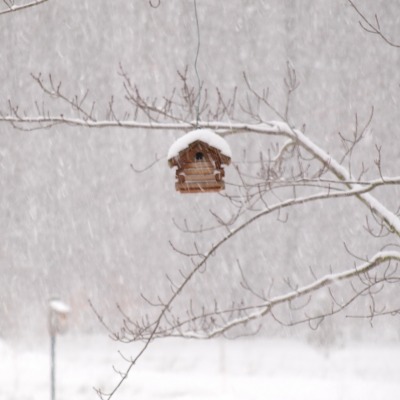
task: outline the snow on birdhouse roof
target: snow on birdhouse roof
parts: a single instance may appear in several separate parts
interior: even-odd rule
[[[175,141],[169,149],[167,159],[169,160],[173,158],[178,156],[180,152],[188,147],[192,143],[197,141],[201,141],[217,149],[224,155],[231,158],[231,150],[227,142],[220,136],[210,129],[197,129],[186,134]]]
[[[70,312],[71,311],[69,306],[60,300],[58,299],[53,299],[49,301],[49,306],[51,310],[57,312],[57,313],[66,314]]]

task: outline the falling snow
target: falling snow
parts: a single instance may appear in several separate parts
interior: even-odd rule
[[[1,122],[0,139],[0,400],[44,399],[49,395],[48,313],[51,309],[67,314],[67,334],[57,341],[57,376],[59,400],[97,398],[92,387],[111,388],[117,377],[111,366],[123,363],[117,349],[130,358],[137,346],[113,343],[95,312],[115,331],[128,319],[139,320],[156,312],[141,294],[155,302],[165,300],[175,290],[169,279],[178,281],[191,270],[193,250],[203,254],[246,218],[247,205],[256,212],[266,211],[283,198],[276,191],[262,204],[255,204],[239,189],[238,170],[249,180],[266,177],[267,185],[277,172],[289,173],[294,166],[267,162],[292,143],[304,144],[299,156],[308,161],[308,148],[344,179],[386,180],[391,186],[360,195],[361,203],[352,198],[296,206],[255,221],[221,246],[171,307],[185,315],[189,303],[214,309],[214,299],[227,308],[243,301],[243,274],[257,289],[245,299],[258,302],[261,292],[276,300],[327,277],[342,277],[350,267],[367,265],[381,255],[392,255],[394,271],[398,236],[388,243],[369,234],[366,228],[382,215],[390,229],[400,231],[398,211],[400,146],[398,142],[400,121],[399,50],[359,27],[359,17],[347,1],[339,2],[275,0],[197,0],[201,44],[196,65],[204,95],[199,99],[190,90],[199,84],[194,66],[198,42],[193,3],[179,0],[161,0],[158,8],[151,7],[148,1],[104,0],[50,0],[25,10],[1,15],[0,115],[9,115],[10,109],[37,122],[40,115],[54,115],[55,124],[30,131],[24,126]],[[347,317],[365,315],[371,307],[368,295],[345,314],[326,319],[319,325],[281,326],[272,318],[250,324],[248,333],[259,332],[257,337],[230,341],[156,341],[138,362],[138,369],[116,399],[132,398],[233,399],[397,399],[400,389],[398,375],[400,361],[398,314],[371,319]],[[203,140],[232,159],[233,165],[225,169],[226,188],[235,194],[233,203],[221,194],[181,196],[174,191],[175,176],[165,163],[194,140]],[[378,15],[381,26],[394,41],[400,42],[400,5],[396,2],[357,1],[369,15]],[[173,129],[147,129],[162,121],[143,116],[136,122],[137,103],[126,94],[125,72],[133,88],[174,122]],[[188,113],[171,111],[182,99],[203,110],[203,123],[214,120],[215,105],[220,116],[218,134],[209,129],[197,129]],[[43,91],[31,77],[40,75],[72,99],[72,105]],[[382,310],[400,309],[397,285],[391,285],[381,300]],[[365,135],[353,153],[345,139],[366,125],[373,107],[373,117]],[[288,81],[287,70],[294,67],[300,85],[287,103]],[[338,304],[352,291],[352,286],[339,281],[335,287]],[[283,197],[294,192],[303,200],[302,185],[286,188],[282,179]],[[319,313],[328,293],[321,293],[309,311]],[[84,99],[89,113],[77,112],[78,99]],[[349,183],[345,190],[357,192],[366,186]],[[241,123],[241,134],[232,134],[230,126]],[[309,300],[290,304],[292,312]],[[130,121],[125,128],[119,128],[119,118]],[[254,170],[261,162],[271,169]],[[227,224],[221,229],[213,229],[223,220]],[[181,82],[186,69],[186,92]],[[257,133],[245,132],[250,124]],[[351,153],[351,163],[341,157]],[[281,122],[289,108],[288,122]],[[88,127],[77,126],[83,119]],[[254,100],[253,89],[261,96]]]

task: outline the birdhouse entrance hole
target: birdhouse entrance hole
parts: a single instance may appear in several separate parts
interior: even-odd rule
[[[204,156],[202,152],[197,152],[195,158],[196,156],[196,160],[199,161],[203,160]]]
[[[168,162],[171,167],[177,167],[175,189],[182,193],[192,193],[215,192],[225,189],[225,184],[223,178],[225,174],[222,165],[230,163],[231,155],[230,149],[225,140],[209,129],[203,129],[190,132],[176,141],[171,147],[168,154]]]

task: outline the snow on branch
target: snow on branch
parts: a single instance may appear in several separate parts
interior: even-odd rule
[[[235,327],[263,317],[270,313],[272,308],[283,303],[288,303],[296,299],[317,291],[322,288],[366,273],[386,262],[394,260],[400,262],[400,253],[393,251],[383,251],[376,254],[367,262],[357,267],[335,274],[329,274],[308,284],[286,294],[274,297],[268,300],[265,304],[257,306],[258,311],[240,318],[230,320],[224,325],[204,334],[200,334],[195,332],[188,332],[181,335],[189,338],[206,339],[221,335],[227,331]]]
[[[41,129],[60,124],[75,126],[79,126],[87,128],[108,128],[112,127],[119,128],[157,130],[187,130],[196,127],[196,121],[188,122],[171,123],[153,122],[142,122],[134,120],[99,120],[67,117],[63,116],[40,116],[36,117],[14,116],[10,116],[0,115],[0,122],[8,122],[23,130],[31,130],[34,123],[33,129]],[[275,121],[270,123],[257,124],[233,123],[216,121],[206,122],[199,121],[197,124],[199,128],[208,128],[218,131],[222,130],[222,137],[224,132],[228,133],[247,132],[252,132],[268,134],[279,134],[289,136],[288,132],[280,131],[279,123]]]
[[[292,142],[297,144],[316,158],[341,181],[351,181],[354,179],[347,170],[327,153],[312,141],[299,130],[291,128],[287,123],[279,121],[270,121],[257,124],[234,123],[230,122],[211,121],[211,122],[198,122],[198,128],[209,128],[218,132],[223,136],[234,133],[249,132],[268,135],[283,136],[289,138]],[[12,116],[8,116],[0,115],[0,121],[12,123],[16,127],[25,124],[36,124],[38,129],[47,128],[54,125],[63,124],[74,126],[80,126],[90,128],[105,128],[114,127],[135,129],[158,130],[186,130],[191,129],[196,126],[196,122],[180,123],[171,122],[164,123],[156,122],[122,121],[85,119],[79,118],[68,118],[63,116],[53,117],[48,117],[42,116],[33,118],[16,115]],[[362,191],[357,196],[373,213],[381,219],[390,230],[400,236],[400,219],[372,196]],[[348,184],[348,187],[357,191],[359,185],[355,184]]]
[[[338,178],[342,181],[349,181],[353,179],[347,170],[328,154],[314,143],[299,130],[290,130],[293,134],[294,138],[296,138],[300,146],[301,146],[317,158]],[[400,220],[398,216],[390,211],[381,203],[368,193],[356,195],[374,214],[381,218],[390,230],[400,236]],[[352,189],[356,189],[360,186],[356,184],[348,184],[348,187]]]
[[[8,7],[4,10],[0,10],[0,15],[6,14],[14,12],[19,11],[36,6],[44,3],[48,1],[49,0],[37,0],[26,4],[20,5],[15,5],[14,0],[3,0],[3,3]]]

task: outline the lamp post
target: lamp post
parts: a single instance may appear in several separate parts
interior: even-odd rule
[[[59,334],[65,333],[67,329],[67,317],[70,312],[70,307],[59,299],[57,298],[53,298],[49,300],[48,321],[48,327],[50,336],[51,346],[51,400],[55,400],[55,361],[56,339],[56,335]]]

